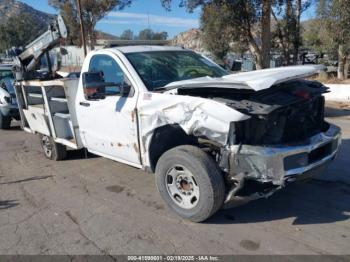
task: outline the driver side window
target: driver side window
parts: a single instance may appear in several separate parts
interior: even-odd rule
[[[111,57],[107,55],[96,55],[91,58],[91,59],[89,67],[89,72],[101,72],[103,73],[103,77],[105,82],[114,83],[112,86],[109,86],[105,87],[105,92],[108,94],[116,94],[116,95],[120,94],[120,87],[126,84],[130,86],[130,83],[122,70],[119,66],[117,62]]]

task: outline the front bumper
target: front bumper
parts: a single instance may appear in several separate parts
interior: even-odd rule
[[[235,145],[231,147],[230,169],[237,173],[243,173],[245,179],[252,179],[263,183],[270,182],[274,185],[284,185],[286,182],[294,180],[306,172],[311,173],[315,172],[308,172],[323,166],[332,160],[336,156],[341,140],[341,133],[340,128],[334,125],[330,125],[327,131],[318,134],[310,138],[306,141],[302,143],[290,145],[264,146]]]
[[[310,138],[306,142],[292,145],[264,146],[235,145],[230,148],[230,171],[227,178],[228,182],[231,186],[227,192],[224,204],[224,208],[228,208],[240,205],[259,198],[268,197],[281,188],[288,182],[310,178],[322,172],[326,164],[336,157],[341,140],[341,135],[340,128],[334,125],[330,125],[327,131],[316,135]]]

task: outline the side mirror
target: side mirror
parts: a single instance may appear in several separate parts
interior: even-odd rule
[[[131,91],[131,85],[125,84],[127,83],[123,83],[120,87],[120,90],[121,96],[129,96],[129,95]]]
[[[87,72],[83,73],[82,77],[83,87],[86,100],[103,99],[105,98],[105,90],[106,84],[103,76],[103,72],[98,72],[94,71],[92,72]]]

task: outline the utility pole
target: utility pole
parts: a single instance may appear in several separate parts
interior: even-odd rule
[[[84,26],[82,17],[81,4],[81,0],[77,0],[78,13],[79,15],[80,22],[81,38],[82,43],[84,51],[84,57],[86,57],[87,53],[86,43],[85,34]]]

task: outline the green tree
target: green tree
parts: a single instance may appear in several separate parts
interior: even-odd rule
[[[326,53],[336,58],[337,54],[336,47],[333,41],[328,29],[325,25],[324,21],[318,18],[315,18],[305,22],[304,21],[302,37],[304,46],[315,51],[316,52],[321,55]]]
[[[331,35],[334,42],[338,48],[338,79],[345,79],[348,77],[350,48],[350,0],[331,0],[329,4],[329,17],[327,20],[329,24],[330,35]]]
[[[311,0],[302,1],[300,0],[277,0],[276,11],[272,11],[272,14],[276,23],[275,24],[275,29],[273,33],[274,44],[276,48],[281,49],[284,56],[285,64],[289,65],[290,63],[296,64],[299,53],[300,46],[302,45],[301,24],[301,14],[311,6]],[[291,62],[291,55],[293,55],[293,59]]]
[[[145,29],[143,31],[142,29],[139,33],[138,38],[140,40],[152,40],[154,35],[154,32],[150,29]]]
[[[168,37],[168,33],[164,31],[160,32],[155,32],[153,36],[153,40],[166,40]]]
[[[121,9],[131,4],[132,0],[81,0],[82,13],[83,21],[87,37],[91,47],[93,49],[96,41],[96,37],[95,28],[97,22],[101,19],[107,15],[107,13],[114,9]],[[49,0],[49,4],[58,10],[59,10],[65,21],[67,25],[68,29],[70,33],[68,41],[73,44],[81,45],[80,35],[79,20],[77,8],[77,0]]]
[[[138,36],[135,37],[135,39],[140,40],[166,40],[168,37],[168,33],[164,31],[159,32],[155,32],[151,29],[144,29],[139,32]]]
[[[230,31],[232,31],[232,35],[236,39],[226,39],[229,42],[239,41],[242,45],[246,45],[254,56],[257,68],[268,68],[270,60],[269,58],[271,46],[271,16],[272,0],[180,0],[180,6],[185,7],[190,11],[199,6],[206,6],[213,3],[218,8],[227,8],[230,14],[226,19],[222,21],[222,24],[226,24],[226,28]],[[163,6],[169,9],[171,6],[172,0],[161,0]]]
[[[202,11],[201,18],[202,41],[203,41],[205,47],[220,61],[222,61],[225,55],[229,52],[230,48],[230,42],[233,38],[233,31],[227,24],[228,19],[229,21],[230,12],[229,8],[225,5],[221,6],[212,3],[204,6]]]
[[[46,30],[47,30],[48,26],[46,27],[36,21],[33,17],[28,14],[23,14],[18,17],[10,17],[4,25],[0,25],[0,51],[5,51],[5,50],[14,46],[24,46],[29,43]]]
[[[125,40],[133,40],[134,38],[134,34],[132,30],[128,29],[129,30],[125,30],[120,36],[120,39]]]
[[[350,59],[350,0],[319,0],[317,11],[318,17],[313,22],[315,26],[305,32],[305,40],[307,44],[313,47],[317,50],[331,54],[336,53],[338,61],[338,79],[346,79],[348,75]]]
[[[320,54],[324,54],[325,53],[330,54],[335,57],[337,56],[336,46],[334,42],[330,33],[329,26],[328,18],[327,12],[328,14],[328,9],[326,6],[326,1],[320,0],[317,6],[317,12],[316,10],[317,15],[314,19],[310,19],[309,21],[304,22],[303,28],[303,32],[302,39],[303,37],[304,46],[313,50]]]

